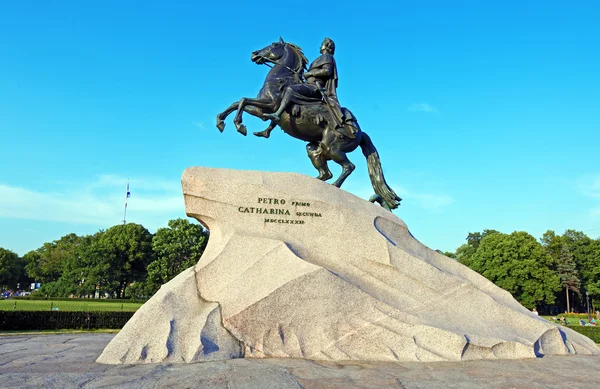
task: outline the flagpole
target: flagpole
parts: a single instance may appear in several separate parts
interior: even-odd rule
[[[126,190],[126,194],[124,206],[124,212],[123,223],[125,226],[126,222],[126,217],[127,205],[127,201],[130,196],[129,186],[129,182],[128,180]]]

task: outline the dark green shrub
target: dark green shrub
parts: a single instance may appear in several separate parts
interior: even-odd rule
[[[144,304],[148,299],[104,299],[79,298],[57,297],[49,297],[44,295],[38,294],[32,294],[28,296],[19,296],[11,297],[11,299],[18,300],[39,300],[62,301],[72,301],[79,300],[83,302],[99,302],[114,303],[118,302],[127,303],[137,303]]]
[[[119,329],[123,327],[129,319],[133,316],[134,312],[80,312],[58,311],[0,311],[0,330],[38,330],[61,329],[98,329],[102,328],[111,329]]]
[[[600,343],[600,327],[592,326],[568,326],[568,328],[569,328],[585,336],[586,336],[592,340],[597,343]]]

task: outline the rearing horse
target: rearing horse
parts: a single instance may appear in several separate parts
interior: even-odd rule
[[[266,130],[253,134],[267,138],[277,124],[288,134],[295,138],[307,141],[307,151],[312,164],[319,171],[318,179],[325,181],[333,177],[327,165],[327,161],[332,160],[342,166],[342,172],[333,184],[339,188],[355,168],[346,155],[360,146],[367,160],[369,176],[376,195],[370,201],[376,201],[389,210],[397,208],[401,200],[385,181],[378,153],[369,136],[362,131],[351,111],[344,108],[345,124],[354,128],[355,138],[351,139],[342,135],[335,130],[336,125],[327,106],[320,102],[304,105],[292,104],[282,115],[279,123],[271,122]],[[287,86],[303,82],[302,77],[308,61],[298,46],[285,42],[280,37],[280,41],[252,53],[251,60],[258,64],[272,63],[273,65],[265,80],[257,98],[244,98],[234,103],[223,112],[217,115],[217,128],[222,132],[225,127],[224,121],[228,115],[237,110],[234,123],[238,131],[246,136],[246,128],[242,123],[242,115],[244,111],[263,120],[266,113],[273,113],[279,105],[284,91]]]

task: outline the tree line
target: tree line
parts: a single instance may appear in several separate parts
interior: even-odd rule
[[[541,309],[548,311],[573,311],[586,312],[588,296],[590,301],[590,310],[594,310],[600,300],[600,239],[592,239],[582,232],[568,229],[561,236],[550,230],[546,231],[538,241],[531,235],[523,231],[517,231],[507,234],[487,229],[481,232],[469,233],[464,244],[458,247],[455,252],[444,253],[479,273],[500,287],[508,291],[525,307]]]
[[[52,242],[44,243],[40,248],[30,251],[21,258],[15,253],[0,247],[0,286],[14,291],[18,284],[24,291],[32,282],[41,283],[39,294],[55,297],[84,297],[141,298],[150,296],[166,283],[182,271],[196,264],[200,258],[208,241],[209,232],[200,225],[191,223],[183,218],[168,221],[168,227],[158,229],[154,235],[140,224],[131,223],[114,226],[91,235],[80,236],[72,233]]]
[[[168,227],[158,229],[154,235],[141,225],[133,223],[114,226],[91,235],[68,234],[58,240],[46,243],[21,257],[11,251],[0,248],[0,288],[15,290],[18,283],[23,290],[32,282],[41,282],[40,294],[55,297],[81,297],[108,296],[114,298],[141,298],[150,296],[175,276],[198,262],[208,241],[209,232],[201,226],[184,219],[176,219],[168,222]],[[561,236],[549,230],[538,240],[526,232],[518,231],[509,234],[487,229],[480,232],[469,233],[464,244],[458,247],[455,252],[445,252],[444,254],[471,268],[510,293],[525,307],[541,310],[586,311],[586,292],[594,308],[600,301],[600,239],[592,239],[582,232],[567,229]]]

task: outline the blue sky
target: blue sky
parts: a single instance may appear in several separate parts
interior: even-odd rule
[[[302,143],[277,130],[269,140],[236,134],[230,117],[223,135],[215,128],[215,115],[242,96],[256,96],[269,68],[250,62],[250,53],[282,37],[301,46],[310,60],[314,59],[324,36],[334,39],[340,79],[338,93],[341,104],[351,109],[380,152],[387,180],[404,200],[397,212],[418,239],[434,249],[453,250],[463,242],[468,232],[491,228],[506,232],[524,229],[538,238],[549,228],[561,233],[567,228],[580,229],[596,239],[600,234],[600,22],[600,5],[596,2],[527,1],[523,2],[442,1],[353,3],[333,1],[274,7],[273,3],[216,2],[100,1],[22,1],[3,4],[0,22],[0,246],[23,254],[67,233],[88,234],[121,222],[127,178],[132,186],[127,219],[155,230],[172,218],[185,217],[179,180],[184,168],[194,165],[243,169],[298,172],[316,176]],[[365,198],[372,194],[363,155],[358,150],[349,156],[357,167],[343,188]],[[250,131],[263,130],[264,122],[245,116]]]

